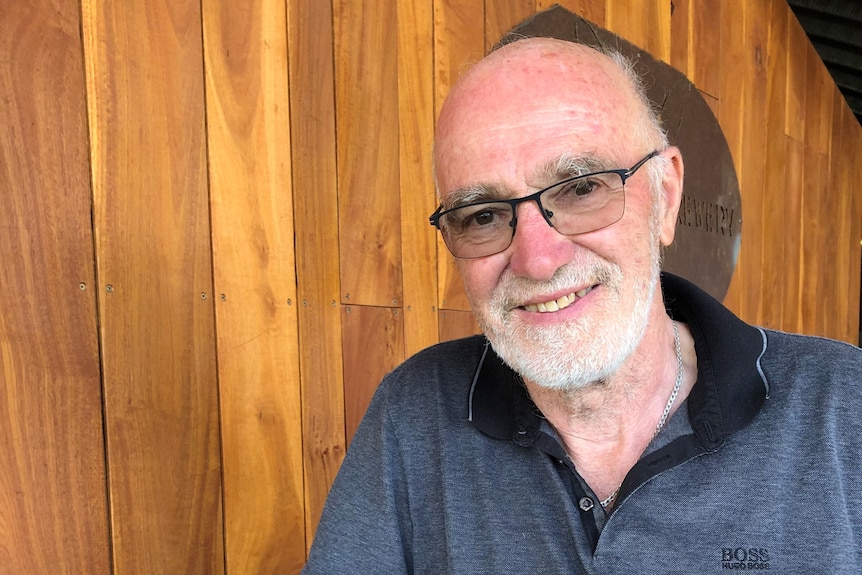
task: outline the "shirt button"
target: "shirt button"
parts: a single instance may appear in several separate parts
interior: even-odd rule
[[[594,508],[594,503],[592,499],[588,497],[582,497],[578,503],[580,509],[585,512],[589,511]]]

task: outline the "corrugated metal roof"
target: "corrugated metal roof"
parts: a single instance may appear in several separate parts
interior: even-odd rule
[[[862,0],[787,0],[790,6],[856,117],[862,125]]]

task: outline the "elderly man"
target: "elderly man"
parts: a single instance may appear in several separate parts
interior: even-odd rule
[[[473,67],[452,90],[440,114],[434,155],[441,206],[431,217],[458,263],[463,282],[484,336],[440,344],[408,360],[383,380],[334,483],[305,572],[317,574],[444,573],[717,573],[729,569],[798,573],[862,573],[862,352],[849,345],[750,327],[689,282],[660,272],[660,249],[672,242],[682,192],[683,164],[679,150],[670,146],[628,62],[580,45],[548,39],[527,39],[502,47]]]

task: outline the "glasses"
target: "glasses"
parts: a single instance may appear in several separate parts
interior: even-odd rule
[[[440,205],[429,219],[431,224],[440,230],[447,247],[454,257],[464,259],[478,258],[500,253],[510,246],[514,237],[517,222],[516,207],[521,203],[535,201],[547,224],[563,235],[582,234],[600,229],[615,223],[621,219],[625,210],[625,182],[646,162],[659,154],[659,150],[654,150],[628,169],[605,170],[569,178],[522,198],[475,202],[445,210]]]

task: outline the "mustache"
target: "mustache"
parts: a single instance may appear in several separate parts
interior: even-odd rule
[[[570,263],[559,268],[551,279],[546,281],[537,281],[507,273],[503,276],[492,294],[491,303],[492,308],[500,310],[509,310],[523,305],[533,299],[564,290],[576,290],[598,284],[602,284],[613,289],[618,289],[622,283],[622,272],[618,265],[605,260],[598,259],[586,265]]]

